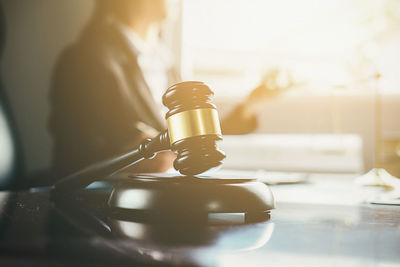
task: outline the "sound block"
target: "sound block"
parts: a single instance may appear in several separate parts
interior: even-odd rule
[[[183,176],[161,173],[159,174],[124,174],[111,178],[114,184],[112,192],[109,198],[108,204],[114,214],[122,217],[127,216],[131,220],[144,220],[171,221],[182,220],[196,222],[203,222],[207,219],[209,214],[222,213],[244,213],[246,222],[263,221],[269,219],[269,211],[274,208],[274,198],[268,186],[251,178],[203,176]]]

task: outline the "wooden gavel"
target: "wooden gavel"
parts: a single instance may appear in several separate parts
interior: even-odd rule
[[[137,163],[142,160],[154,157],[156,153],[167,150],[171,150],[178,155],[174,162],[174,168],[184,175],[194,175],[202,173],[208,170],[221,165],[225,155],[217,146],[217,141],[222,140],[222,136],[216,107],[211,103],[211,99],[214,94],[207,85],[202,82],[191,81],[176,84],[168,88],[163,97],[163,103],[169,110],[166,115],[166,119],[168,124],[168,129],[162,132],[154,138],[144,140],[136,149],[120,156],[93,164],[84,169],[62,179],[54,185],[55,191],[66,191],[82,189],[93,182],[109,176],[117,171]]]

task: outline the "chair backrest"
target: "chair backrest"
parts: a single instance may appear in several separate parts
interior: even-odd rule
[[[22,156],[20,152],[20,146],[16,131],[10,111],[3,86],[0,79],[0,190],[16,188],[23,179],[22,175],[24,172],[22,168],[23,165],[22,160]],[[4,41],[5,35],[3,30],[5,29],[3,11],[0,3],[0,57],[3,51]]]
[[[11,126],[5,109],[4,100],[4,94],[1,100],[0,98],[0,188],[2,189],[10,187],[14,183],[13,179],[16,179],[15,175],[16,169],[16,156],[15,141],[13,137]]]

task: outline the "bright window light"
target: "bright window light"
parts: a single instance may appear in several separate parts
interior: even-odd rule
[[[182,60],[183,78],[203,80],[210,84],[219,95],[243,95],[256,86],[260,81],[263,73],[272,68],[282,68],[292,73],[295,80],[301,84],[304,90],[328,90],[333,88],[352,89],[364,89],[367,83],[375,84],[378,78],[382,89],[399,91],[400,77],[396,72],[400,67],[400,54],[397,49],[400,45],[400,0],[283,0],[279,1],[265,0],[184,0],[182,12]]]

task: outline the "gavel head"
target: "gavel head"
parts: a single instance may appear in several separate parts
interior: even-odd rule
[[[168,88],[163,97],[163,103],[169,110],[166,115],[168,126],[168,132],[170,140],[171,148],[178,155],[174,163],[174,168],[184,175],[193,175],[202,173],[210,169],[220,166],[225,155],[217,146],[217,141],[222,140],[222,136],[216,107],[211,102],[213,93],[207,85],[202,82],[192,81],[175,84]]]

